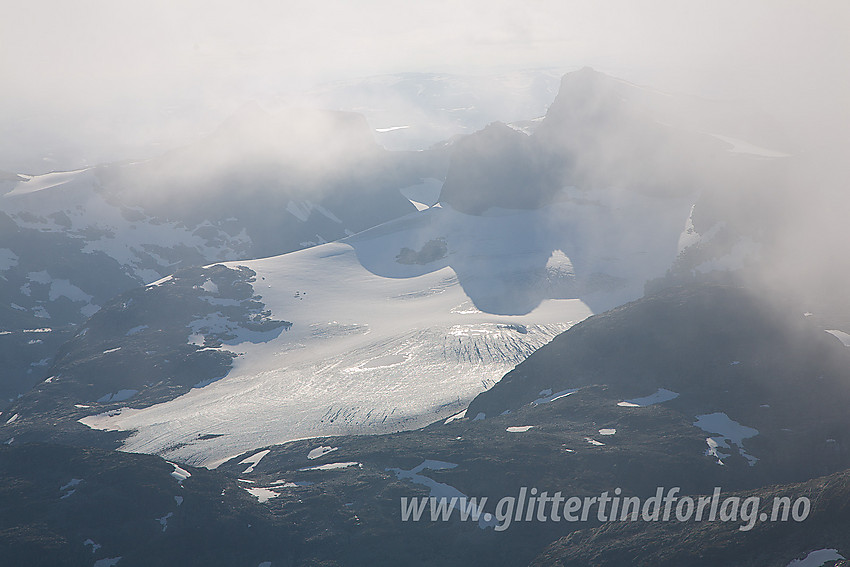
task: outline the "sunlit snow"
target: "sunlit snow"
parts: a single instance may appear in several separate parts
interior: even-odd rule
[[[239,464],[248,464],[249,466],[244,470],[242,474],[249,474],[253,472],[255,468],[264,457],[269,454],[270,450],[264,450],[257,453],[242,460]]]
[[[264,503],[271,499],[278,497],[280,494],[272,490],[265,488],[258,487],[256,488],[243,488],[253,496],[257,498],[260,503]]]
[[[178,484],[182,487],[183,482],[187,479],[191,477],[191,473],[190,473],[176,464],[171,462],[168,463],[174,467],[174,471],[170,473],[172,477],[178,481]]]
[[[336,470],[343,469],[351,467],[358,467],[363,466],[358,462],[337,462],[335,463],[330,463],[297,469],[300,471],[298,472],[313,471],[319,471]]]
[[[239,354],[226,377],[167,402],[140,409],[129,409],[86,417],[79,421],[93,428],[131,432],[121,450],[152,453],[211,467],[246,451],[301,438],[351,434],[376,434],[417,428],[457,414],[478,394],[555,336],[593,313],[589,303],[603,309],[641,296],[645,279],[664,273],[676,253],[674,242],[690,204],[664,201],[665,212],[659,212],[659,201],[636,195],[621,202],[603,193],[595,194],[593,222],[575,203],[565,202],[535,211],[491,211],[485,216],[468,216],[446,207],[411,214],[341,241],[266,259],[227,263],[234,267],[244,265],[257,272],[254,288],[275,319],[293,322],[290,331],[276,335],[240,336],[223,347]],[[560,224],[594,235],[591,250],[606,250],[604,255],[587,254],[578,265],[552,242],[545,231]],[[428,256],[419,264],[396,261],[404,247],[417,252],[433,241],[445,242],[445,257]],[[205,328],[224,324],[217,313],[191,324],[195,344],[201,343]],[[646,234],[646,239],[622,239],[623,223]],[[227,434],[200,441],[198,437],[213,429]],[[534,299],[518,302],[517,290],[529,290]],[[661,253],[646,254],[656,243]]]
[[[538,395],[543,396],[531,402],[532,405],[538,405],[555,401],[568,396],[579,390],[577,389],[567,389],[554,393],[553,394],[551,389],[541,391]]]
[[[325,446],[321,446],[311,450],[308,454],[306,458],[313,460],[321,457],[325,455],[334,451],[338,450],[338,447]]]

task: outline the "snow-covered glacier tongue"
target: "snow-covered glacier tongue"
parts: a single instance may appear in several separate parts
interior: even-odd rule
[[[469,215],[439,205],[376,227],[342,241],[266,259],[226,264],[232,268],[246,267],[256,273],[252,285],[273,319],[292,322],[292,327],[263,341],[230,341],[218,347],[237,355],[227,376],[169,401],[140,409],[114,410],[79,420],[95,429],[133,431],[124,443],[124,450],[162,454],[181,461],[212,466],[244,451],[300,438],[357,433],[378,433],[417,428],[455,414],[540,346],[597,310],[617,305],[641,295],[644,281],[663,272],[676,254],[675,243],[690,206],[685,202],[661,205],[638,195],[628,208],[605,203],[606,191],[598,191],[592,203],[567,199],[533,210],[494,209],[485,215]],[[623,238],[623,232],[642,231],[642,239]],[[205,337],[194,332],[191,339],[201,344]]]
[[[228,369],[188,382],[198,386],[155,399],[141,391],[126,401],[129,408],[96,406],[72,417],[93,429],[125,432],[125,450],[162,454],[185,463],[212,465],[239,453],[299,438],[413,429],[455,415],[535,350],[578,321],[640,297],[647,281],[664,275],[677,256],[679,240],[699,191],[716,182],[701,155],[714,155],[722,141],[668,124],[650,106],[637,104],[649,95],[637,88],[588,69],[563,78],[561,92],[531,135],[499,123],[452,143],[450,161],[437,203],[433,183],[430,198],[395,188],[393,196],[418,211],[378,222],[339,241],[264,259],[225,263],[228,268],[250,274],[251,298],[271,324],[288,323],[287,330],[253,338],[233,328],[211,306],[196,320],[176,323],[192,348]],[[369,207],[382,208],[378,198],[358,204],[358,216],[370,217]],[[154,325],[141,314],[126,329]],[[214,295],[214,283],[198,280],[194,285]],[[332,212],[341,219],[354,203]],[[216,331],[232,338],[217,340]],[[97,352],[121,346],[111,343]],[[84,406],[91,400],[73,400]]]

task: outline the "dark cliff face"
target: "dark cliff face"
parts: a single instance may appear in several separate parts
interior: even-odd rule
[[[558,198],[559,190],[570,187],[583,191],[599,188],[636,191],[651,195],[675,197],[689,194],[718,182],[718,163],[729,161],[721,142],[695,129],[678,118],[665,113],[665,96],[586,68],[563,76],[559,92],[544,118],[529,136],[497,122],[458,143],[455,147],[440,201],[471,214],[480,214],[492,207],[519,209],[540,207]]]
[[[535,146],[528,136],[501,123],[492,123],[484,129],[461,140],[454,147],[445,183],[441,195],[441,202],[448,204],[460,211],[472,214],[480,214],[492,207],[515,209],[532,209],[541,207],[549,203],[560,186],[546,177],[545,164],[538,157]]]
[[[624,400],[648,396],[662,389],[679,395],[664,405],[681,413],[682,419],[694,422],[697,416],[723,412],[731,419],[760,431],[748,444],[763,447],[764,459],[786,469],[785,481],[800,480],[850,465],[850,421],[844,408],[850,397],[850,355],[840,342],[789,305],[786,312],[745,289],[722,286],[699,286],[668,289],[579,323],[530,356],[488,391],[481,394],[469,405],[469,414],[494,416],[526,406],[539,397],[542,390],[562,391],[604,385],[610,394]]]

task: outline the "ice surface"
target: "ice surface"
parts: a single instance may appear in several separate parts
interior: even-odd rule
[[[718,464],[724,464],[722,460],[730,455],[719,452],[719,448],[730,449],[729,443],[735,444],[738,448],[739,453],[748,460],[750,466],[754,466],[758,459],[744,451],[743,440],[754,437],[759,434],[759,430],[741,424],[732,420],[724,413],[718,412],[711,414],[697,415],[694,425],[707,432],[716,434],[719,436],[706,438],[706,442],[709,448],[706,452],[706,455],[714,456],[718,460]]]
[[[433,460],[425,460],[421,464],[414,468],[409,470],[405,470],[397,468],[389,468],[385,470],[395,473],[397,478],[401,480],[408,480],[416,484],[424,485],[430,489],[430,497],[443,498],[450,498],[455,497],[464,498],[467,496],[457,489],[449,485],[435,481],[428,477],[421,474],[424,470],[432,470],[434,471],[452,469],[458,466],[457,464]]]
[[[251,465],[244,470],[242,474],[249,474],[253,472],[255,468],[259,463],[271,450],[263,450],[252,455],[242,460],[239,464],[246,464]]]
[[[5,271],[17,265],[19,258],[13,251],[7,248],[0,248],[0,272]]]
[[[447,418],[444,422],[444,424],[447,424],[453,421],[464,418],[466,414],[466,409],[464,409],[459,412]]]
[[[420,211],[434,206],[438,202],[442,186],[442,181],[433,178],[429,178],[418,184],[400,189],[401,194],[417,207]]]
[[[95,401],[100,403],[104,403],[117,402],[125,401],[131,398],[138,393],[138,390],[130,389],[122,389],[115,393],[107,394]],[[111,351],[107,351],[103,354],[105,354],[119,349],[114,349]]]
[[[376,128],[375,131],[377,133],[384,133],[398,130],[407,129],[411,126],[407,125],[401,125],[399,126],[394,126],[382,128]]]
[[[340,224],[342,221],[332,213],[320,205],[315,204],[308,200],[302,201],[295,201],[293,200],[288,203],[286,210],[302,222],[307,222],[313,211],[316,211],[333,221]]]
[[[821,567],[827,562],[845,559],[836,549],[822,549],[810,552],[803,560],[796,559],[790,562],[786,567]]]
[[[73,487],[78,485],[83,482],[83,479],[72,478],[70,481],[61,487],[60,486],[60,491],[65,491]]]
[[[311,486],[315,483],[309,481],[301,481],[295,482],[284,480],[279,480],[271,483],[270,482],[270,486],[279,486],[285,488],[293,488]]]
[[[306,457],[309,459],[316,459],[334,451],[338,450],[338,447],[325,446],[321,446],[311,450]]]
[[[217,284],[208,279],[199,287],[208,293],[214,294],[218,294],[219,290]]]
[[[599,429],[599,434],[603,436],[608,436],[615,435],[616,433],[616,429],[614,428],[602,428],[604,429]]]
[[[585,441],[586,441],[590,444],[596,446],[604,446],[605,444],[601,442],[589,437],[585,437]]]
[[[162,530],[162,532],[166,532],[168,525],[168,519],[172,517],[174,515],[173,512],[168,512],[167,514],[159,518],[156,518],[156,522],[157,520],[161,526]]]
[[[82,169],[73,171],[57,172],[35,176],[20,181],[13,190],[3,196],[5,198],[10,198],[29,194],[63,185],[75,179],[79,173],[87,171],[89,169]]]
[[[625,407],[645,407],[664,402],[677,398],[680,394],[669,390],[661,388],[656,391],[655,393],[645,397],[626,400],[618,403],[618,406]]]
[[[113,258],[130,273],[144,282],[158,280],[173,270],[173,263],[152,251],[158,248],[171,248],[176,241],[199,253],[200,257],[212,261],[225,257],[236,257],[248,250],[251,242],[245,230],[232,236],[205,220],[199,227],[208,230],[197,232],[195,226],[187,226],[180,223],[142,220],[128,220],[125,208],[113,202],[98,190],[100,182],[94,169],[85,169],[35,176],[18,183],[14,189],[0,198],[0,210],[11,217],[19,226],[46,232],[85,237],[84,253],[103,253]],[[79,299],[81,292],[60,283],[54,293],[74,295]],[[65,219],[61,225],[56,219],[58,215]],[[201,237],[202,233],[213,234],[211,238]],[[94,313],[91,306],[84,314]]]
[[[529,425],[527,426],[513,426],[506,428],[506,432],[517,433],[526,432],[533,428],[535,426],[531,426]]]
[[[59,499],[65,499],[70,497],[76,492],[76,488],[74,488],[83,482],[83,479],[72,478],[70,481],[61,487],[60,486],[60,491],[65,493]]]
[[[316,471],[314,470],[322,471],[343,469],[356,466],[358,467],[363,466],[358,462],[338,462],[336,463],[330,463],[321,465],[317,465],[298,469],[300,472],[309,471]]]
[[[176,463],[169,462],[169,464],[173,466],[175,470],[170,475],[177,480],[179,485],[182,487],[183,482],[187,479],[191,477],[191,473],[179,467]]]
[[[562,398],[566,397],[579,390],[577,389],[568,389],[557,392],[553,394],[551,388],[542,392],[537,395],[543,396],[531,402],[532,405],[538,405],[555,401]],[[545,395],[544,392],[549,392]]]
[[[101,545],[96,543],[91,539],[86,539],[83,543],[84,546],[91,546],[92,550],[91,550],[93,554],[97,552],[97,550],[101,548],[102,547]]]
[[[278,497],[281,494],[267,488],[266,488],[256,487],[258,488],[243,488],[252,495],[257,498],[260,503],[264,503],[271,499]]]
[[[584,296],[601,306],[613,306],[640,296],[647,277],[663,274],[676,254],[675,238],[691,205],[638,197],[620,202],[602,193],[594,195],[593,215],[569,201],[536,211],[490,211],[487,216],[468,216],[444,206],[409,215],[341,241],[271,258],[226,264],[232,267],[244,265],[256,272],[255,290],[275,318],[293,322],[290,331],[252,341],[243,335],[223,347],[239,354],[226,377],[163,404],[86,417],[79,421],[93,428],[132,432],[121,448],[126,451],[153,453],[211,467],[246,451],[301,438],[354,434],[377,434],[417,428],[456,415],[475,397],[553,337],[593,313]],[[589,250],[606,250],[606,254],[585,254],[578,263],[546,235],[550,226],[594,240]],[[425,263],[398,263],[402,248],[418,251],[433,241],[445,242],[445,257],[428,257]],[[197,344],[206,329],[226,324],[215,314],[191,325]],[[576,280],[592,274],[611,274],[598,288]],[[646,235],[646,240],[621,238],[624,224]],[[517,290],[534,290],[536,299],[517,303]],[[198,436],[213,429],[227,434],[199,442]],[[662,252],[646,254],[656,245]]]
[[[833,335],[837,338],[846,346],[850,346],[850,334],[839,330],[827,330],[826,332]]]

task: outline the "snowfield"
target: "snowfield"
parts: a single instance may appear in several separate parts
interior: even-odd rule
[[[122,450],[158,454],[190,464],[212,467],[246,451],[301,438],[367,433],[374,434],[417,428],[459,413],[470,400],[559,333],[594,313],[641,296],[646,279],[663,273],[676,253],[676,244],[691,205],[685,202],[658,201],[634,194],[631,208],[621,193],[608,207],[605,192],[596,192],[590,205],[566,199],[545,209],[524,211],[490,210],[486,216],[467,216],[448,207],[431,207],[340,241],[265,259],[225,264],[231,267],[246,266],[257,273],[253,287],[275,319],[293,322],[289,330],[265,335],[232,329],[237,338],[223,347],[239,354],[227,376],[175,399],[143,409],[129,409],[86,417],[79,421],[95,429],[132,431]],[[644,239],[621,239],[621,230],[643,230]],[[195,344],[203,340],[203,325],[193,326]]]
[[[189,227],[179,222],[163,222],[148,218],[141,210],[119,206],[99,192],[100,182],[94,169],[84,169],[75,171],[52,173],[26,178],[16,184],[14,188],[0,198],[0,210],[12,217],[19,226],[44,232],[61,234],[86,241],[83,252],[87,254],[103,253],[112,258],[142,282],[156,281],[173,269],[173,263],[156,252],[166,250],[181,242],[209,261],[223,257],[238,257],[250,249],[251,240],[244,231],[232,236],[207,222],[199,225],[214,234],[216,238],[205,238],[199,235],[198,227]],[[52,285],[62,285],[55,293],[65,295],[76,301],[88,301],[91,297],[68,282],[57,281]],[[139,221],[128,220],[128,211],[141,216]]]

